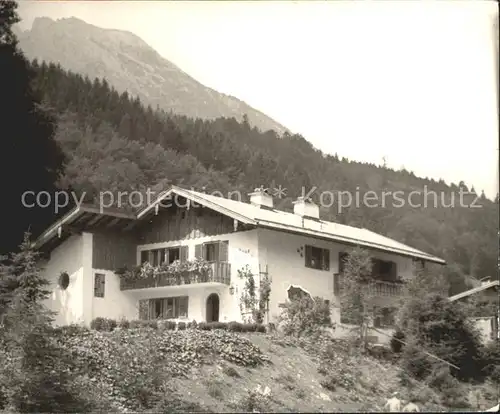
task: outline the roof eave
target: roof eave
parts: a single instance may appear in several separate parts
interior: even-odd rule
[[[289,232],[297,234],[307,234],[314,237],[337,242],[353,246],[359,245],[380,251],[396,254],[402,256],[420,259],[437,264],[443,265],[447,264],[444,260],[436,257],[402,250],[389,247],[342,236],[330,235],[332,234],[289,225],[283,225],[269,221],[259,220],[258,225],[264,228]]]

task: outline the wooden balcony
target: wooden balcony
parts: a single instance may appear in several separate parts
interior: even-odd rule
[[[187,272],[183,274],[173,275],[161,275],[155,278],[151,277],[140,279],[131,280],[123,279],[120,280],[120,290],[130,290],[150,288],[187,285],[205,283],[213,283],[230,285],[230,263],[224,262],[212,262],[209,269],[205,274],[198,272]]]
[[[398,297],[402,295],[404,291],[404,283],[398,282],[375,281],[374,283],[367,284],[366,287],[370,295],[384,297]],[[342,286],[342,281],[343,275],[338,273],[334,275],[334,289],[335,295],[340,295],[343,289]]]

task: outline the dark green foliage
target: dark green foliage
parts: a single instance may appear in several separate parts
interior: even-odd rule
[[[13,253],[7,262],[0,263],[0,315],[2,322],[0,329],[0,365],[3,369],[0,373],[0,393],[6,401],[4,405],[17,412],[74,412],[78,410],[86,411],[93,408],[87,404],[79,386],[74,383],[76,379],[67,367],[71,362],[71,356],[57,343],[56,338],[61,335],[74,336],[82,333],[85,329],[75,326],[53,329],[51,325],[53,314],[43,306],[43,301],[48,298],[47,281],[41,275],[36,263],[38,255],[31,250],[29,237],[27,233],[18,253]]]
[[[394,332],[394,333],[391,339],[390,344],[391,350],[395,353],[399,353],[403,350],[404,344],[399,341],[403,341],[405,340],[405,336],[403,332],[399,329]]]
[[[107,318],[102,317],[98,317],[93,320],[92,320],[90,325],[91,329],[94,329],[100,331],[105,331],[110,332],[114,330],[117,326],[117,322],[115,320]]]
[[[3,196],[1,205],[0,224],[2,231],[0,237],[0,254],[16,251],[22,240],[23,233],[28,230],[36,235],[54,220],[54,209],[52,205],[46,208],[38,207],[27,207],[22,205],[22,195],[27,191],[39,192],[48,191],[53,194],[55,189],[55,184],[62,169],[63,155],[53,138],[55,129],[55,119],[48,109],[43,107],[39,94],[33,91],[32,86],[34,75],[32,68],[17,47],[17,41],[12,31],[12,25],[19,21],[16,11],[18,5],[13,1],[8,0],[0,2],[0,72],[2,76],[0,83],[0,124],[2,128],[2,138],[0,142],[0,182]],[[24,201],[31,205],[34,201],[33,195]]]
[[[427,382],[430,387],[440,392],[442,401],[440,402],[445,406],[455,408],[467,408],[469,404],[467,399],[467,395],[464,391],[463,385],[456,378],[452,376],[448,367],[446,366],[441,366],[436,368],[427,379]]]
[[[323,328],[332,327],[332,322],[330,316],[330,307],[323,299],[318,297],[312,298],[306,296],[287,302],[280,317],[282,324],[283,330],[286,335],[292,335],[297,337],[313,335],[317,333]]]
[[[122,329],[129,329],[130,327],[130,321],[126,320],[127,319],[123,319],[118,322],[118,327]]]
[[[492,379],[495,383],[500,384],[500,340],[493,340],[483,347],[481,351],[482,360],[484,365],[483,371],[485,375]]]
[[[459,369],[451,367],[451,374],[460,380],[481,379],[481,367],[480,342],[479,335],[468,320],[467,316],[459,305],[438,294],[429,293],[425,296],[407,298],[400,314],[401,329],[413,346],[405,347],[402,358],[403,362],[416,377],[422,377],[427,364],[424,360],[417,362],[417,358],[424,358],[420,350],[425,350],[457,366]]]

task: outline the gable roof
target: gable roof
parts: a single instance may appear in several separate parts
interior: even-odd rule
[[[321,220],[315,220],[304,218],[295,214],[274,209],[261,208],[252,204],[185,189],[174,186],[159,196],[155,202],[141,211],[136,218],[141,219],[155,210],[155,205],[175,195],[180,196],[205,206],[244,223],[275,230],[295,233],[339,242],[352,245],[357,245],[383,251],[421,259],[440,264],[446,264],[444,260],[363,228],[359,228]]]
[[[321,220],[308,219],[295,214],[275,209],[261,208],[252,204],[172,186],[170,189],[160,194],[154,202],[140,211],[136,215],[128,214],[120,214],[115,211],[99,211],[96,207],[83,206],[77,207],[53,225],[35,241],[34,247],[38,248],[57,236],[58,228],[65,224],[73,222],[78,219],[81,228],[99,221],[98,215],[109,218],[108,228],[116,225],[126,229],[133,226],[155,212],[157,206],[163,206],[163,202],[176,196],[185,198],[192,203],[197,203],[246,224],[283,232],[293,233],[336,242],[349,245],[356,245],[408,257],[416,258],[439,264],[445,264],[444,260],[363,228],[359,228]]]
[[[451,301],[455,301],[475,294],[485,290],[497,287],[500,285],[500,282],[497,280],[495,280],[474,288],[460,293],[456,295],[449,297],[450,302]]]

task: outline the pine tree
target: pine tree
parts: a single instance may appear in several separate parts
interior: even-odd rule
[[[31,83],[34,75],[27,61],[17,47],[17,41],[11,27],[20,20],[16,12],[17,3],[9,0],[0,2],[0,72],[2,76],[0,83],[0,124],[2,128],[2,138],[0,142],[0,182],[2,190],[2,199],[0,215],[0,254],[15,250],[21,243],[23,234],[31,225],[31,232],[37,234],[54,219],[53,204],[45,208],[36,206],[34,195],[46,190],[52,195],[55,189],[54,185],[61,171],[63,160],[62,153],[53,138],[55,127],[55,119],[41,105],[41,100],[34,94]],[[22,200],[26,191],[31,191],[27,199]]]

